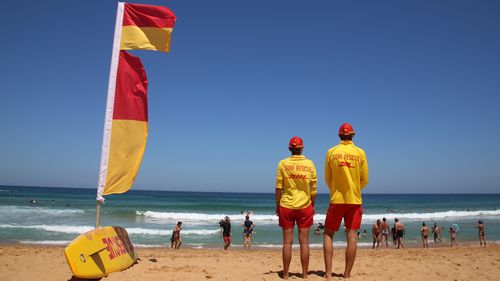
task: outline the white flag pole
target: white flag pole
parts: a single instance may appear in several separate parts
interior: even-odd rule
[[[104,125],[100,165],[96,204],[96,228],[100,227],[100,204],[104,202],[103,194],[107,176],[108,168],[109,152],[111,135],[113,114],[115,93],[116,87],[116,82],[118,66],[120,50],[121,33],[124,11],[124,2],[118,2],[114,34],[111,62],[108,86],[107,100]]]

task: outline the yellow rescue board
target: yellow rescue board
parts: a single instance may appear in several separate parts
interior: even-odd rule
[[[123,270],[129,267],[135,263],[137,259],[135,250],[126,231],[123,227],[115,226],[106,226],[84,233],[77,237],[66,247],[64,252],[69,266],[74,276],[80,278],[90,279],[104,277],[111,273]]]

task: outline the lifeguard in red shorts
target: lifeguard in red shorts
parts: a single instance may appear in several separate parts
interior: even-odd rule
[[[346,231],[347,245],[345,257],[346,261],[344,273],[344,278],[349,278],[355,260],[357,248],[357,231],[360,227],[362,216],[362,198],[361,191],[366,185],[368,181],[368,165],[366,155],[364,150],[354,145],[352,141],[355,131],[349,123],[343,123],[339,129],[339,137],[341,141],[339,144],[329,149],[326,156],[325,171],[325,180],[330,190],[330,204],[326,216],[323,248],[324,252],[325,266],[325,274],[326,280],[331,280],[332,272],[333,238],[335,232],[339,230],[342,219],[344,219],[345,227]]]
[[[281,226],[283,234],[283,247],[282,251],[283,265],[283,278],[288,280],[288,275],[292,252],[293,236],[294,225],[297,224],[299,231],[300,254],[302,267],[302,277],[307,279],[307,273],[309,261],[309,230],[313,223],[314,207],[314,203],[316,195],[316,188],[317,176],[315,167],[312,161],[302,155],[303,147],[303,142],[301,138],[297,137],[293,137],[289,143],[289,149],[291,153],[291,157],[281,160],[279,163],[276,176],[276,213],[279,217],[279,225]]]

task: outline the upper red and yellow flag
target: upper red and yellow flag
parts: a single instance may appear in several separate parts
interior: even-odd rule
[[[120,43],[120,50],[153,50],[169,52],[170,48],[170,41],[171,35],[176,19],[175,14],[167,7],[138,4],[133,4],[125,3],[124,9],[121,38]]]

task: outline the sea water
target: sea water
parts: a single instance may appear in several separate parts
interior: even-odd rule
[[[231,218],[234,247],[239,247],[243,244],[242,227],[245,212],[251,212],[250,218],[256,224],[253,246],[264,248],[281,248],[282,234],[278,224],[278,217],[274,214],[275,206],[275,197],[273,193],[228,193],[131,190],[124,194],[107,196],[105,203],[101,208],[101,225],[118,225],[126,228],[134,244],[140,246],[170,246],[169,240],[173,228],[178,221],[183,221],[181,236],[185,246],[196,248],[222,247],[223,243],[218,222],[227,215]],[[372,246],[371,227],[376,221],[385,217],[391,225],[396,217],[406,226],[405,243],[416,246],[421,243],[420,230],[423,221],[430,227],[436,222],[442,227],[445,243],[449,242],[448,228],[453,224],[459,224],[458,243],[478,241],[476,225],[478,220],[482,220],[486,227],[486,240],[490,243],[500,243],[500,194],[364,194],[363,199],[363,218],[360,232],[367,231],[367,235],[358,239],[358,246]],[[94,228],[95,222],[95,203],[96,191],[92,189],[0,186],[0,243],[11,243],[65,245],[80,234]],[[316,204],[315,224],[324,221],[329,201],[329,194],[318,194]],[[312,247],[321,247],[323,239],[321,235],[315,235],[311,227],[310,243]],[[333,237],[335,245],[345,245],[345,235],[341,231]]]

